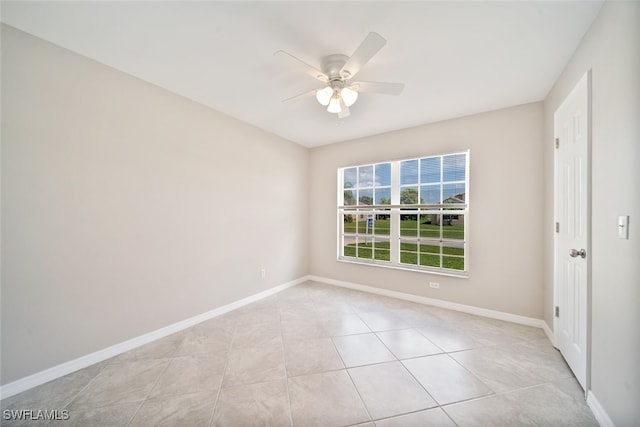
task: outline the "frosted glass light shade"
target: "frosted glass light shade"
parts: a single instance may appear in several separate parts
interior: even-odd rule
[[[337,96],[333,96],[330,100],[330,101],[328,105],[327,111],[331,113],[340,113],[342,109],[340,105],[340,99],[338,94],[335,95]]]
[[[358,97],[358,92],[352,89],[346,87],[341,90],[341,95],[343,99],[346,106],[349,107],[353,105],[356,101]]]
[[[319,103],[324,106],[325,106],[329,105],[331,98],[333,94],[333,90],[332,88],[327,86],[323,89],[316,91],[316,98]]]

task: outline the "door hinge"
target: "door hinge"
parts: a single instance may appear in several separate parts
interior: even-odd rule
[[[558,149],[559,147],[559,138],[555,138],[555,148]]]
[[[555,317],[559,317],[559,306],[555,306]]]
[[[556,222],[555,225],[555,232],[558,233],[559,233],[559,222]]]

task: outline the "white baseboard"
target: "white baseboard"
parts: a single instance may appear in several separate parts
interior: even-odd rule
[[[591,390],[587,394],[587,403],[601,427],[615,427],[615,425],[604,409],[601,405]]]
[[[4,399],[63,376],[87,367],[172,334],[188,328],[197,324],[267,297],[309,280],[308,275],[242,299],[170,325],[81,357],[72,360],[12,382],[0,387],[0,399]]]
[[[546,335],[548,339],[549,339],[553,346],[557,348],[555,340],[555,336],[554,332],[550,329],[546,322],[542,321],[542,328]]]
[[[502,320],[534,327],[544,328],[545,324],[544,320],[492,310],[436,299],[379,288],[338,280],[312,275],[308,275],[308,279],[314,281],[361,291],[400,299],[413,302],[434,306],[481,316],[491,318]]]

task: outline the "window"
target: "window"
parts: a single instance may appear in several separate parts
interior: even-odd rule
[[[466,276],[467,270],[468,188],[468,170],[469,152],[457,153],[342,168],[338,170],[339,192],[338,202],[339,240],[339,255],[339,260],[399,268]]]

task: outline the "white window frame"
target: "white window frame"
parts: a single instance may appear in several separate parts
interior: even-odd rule
[[[467,278],[469,274],[469,213],[470,175],[469,171],[470,159],[470,150],[456,152],[427,155],[419,157],[349,166],[338,168],[337,217],[338,232],[337,245],[337,259],[341,262],[376,266],[395,269],[423,272],[433,274]],[[442,200],[444,184],[453,184],[457,183],[465,185],[465,198],[464,203],[448,204],[400,204],[401,190],[407,186],[401,186],[400,177],[400,166],[402,162],[437,157],[442,160],[445,156],[465,154],[465,176],[464,180],[453,182],[444,182],[444,170],[440,168],[441,175],[439,184],[441,189],[440,201]],[[358,231],[358,224],[355,233],[345,233],[343,217],[344,214],[361,215],[390,215],[389,246],[389,261],[374,259],[375,255],[370,259],[344,255],[345,237],[354,238],[357,244],[362,235]],[[391,163],[391,205],[358,205],[358,198],[356,194],[356,205],[350,206],[343,206],[345,188],[343,180],[345,170],[356,167],[373,166],[385,163]],[[462,240],[458,239],[452,240],[444,238],[442,234],[443,229],[441,224],[439,238],[424,238],[418,237],[401,236],[400,225],[400,214],[405,215],[421,215],[427,214],[450,215],[464,215],[464,235]],[[464,248],[463,260],[464,266],[463,270],[449,268],[428,266],[417,264],[400,263],[400,243],[408,241],[416,242],[416,244],[437,242],[441,248],[439,256],[443,256],[442,248],[446,247],[446,243],[454,241]],[[375,252],[375,238],[371,235],[364,234],[364,239],[371,238],[373,243],[373,249]],[[420,189],[420,182],[416,186]],[[356,244],[356,251],[360,250]],[[354,190],[360,188],[356,186]]]

